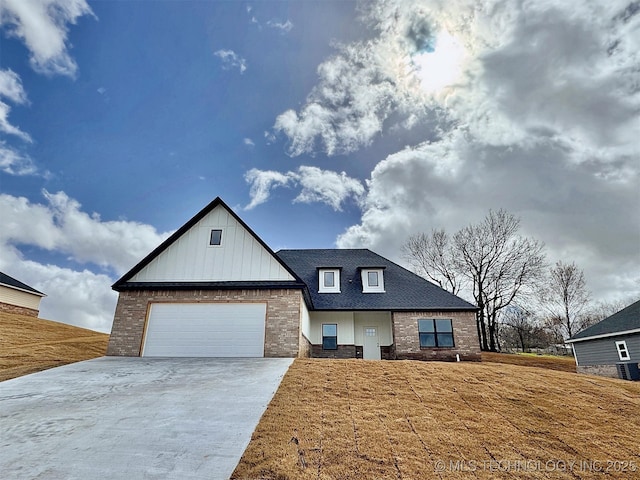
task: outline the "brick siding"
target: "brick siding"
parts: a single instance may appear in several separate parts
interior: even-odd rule
[[[404,360],[428,360],[455,361],[457,353],[461,360],[480,361],[481,357],[476,325],[475,312],[423,312],[415,311],[413,312],[392,312],[392,325],[394,340],[395,359]],[[454,342],[455,348],[421,348],[419,343],[418,320],[425,318],[443,318],[452,319]]]
[[[311,343],[301,331],[300,335],[300,339],[298,357],[301,358],[307,358],[311,357]]]
[[[338,345],[338,348],[335,350],[325,350],[322,348],[322,344],[312,344],[311,347],[311,356],[314,358],[323,358],[346,359],[356,358],[356,345]]]
[[[4,312],[12,314],[24,315],[27,316],[38,317],[39,313],[39,310],[29,308],[2,302],[0,302],[0,312]]]
[[[264,357],[297,357],[301,352],[300,313],[301,291],[289,289],[263,289],[261,290],[223,290],[159,291],[145,290],[120,292],[116,308],[107,354],[111,356],[140,356],[145,325],[150,304],[155,302],[178,303],[218,302],[223,303],[263,302],[267,304]]]

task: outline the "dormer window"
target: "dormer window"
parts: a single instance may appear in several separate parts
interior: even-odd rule
[[[322,268],[324,269],[319,269],[319,293],[340,293],[340,269],[326,269]]]
[[[383,268],[361,268],[361,273],[363,289],[363,293],[385,293],[384,285]]]

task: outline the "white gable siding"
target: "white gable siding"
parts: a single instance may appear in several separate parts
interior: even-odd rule
[[[282,265],[222,206],[217,206],[128,281],[136,282],[187,281],[253,281],[268,280],[277,281],[294,279]],[[222,229],[222,244],[218,246],[209,246],[210,233],[212,229]]]
[[[39,307],[42,296],[37,294],[27,292],[2,285],[0,285],[0,302],[18,306],[35,310],[39,310]]]

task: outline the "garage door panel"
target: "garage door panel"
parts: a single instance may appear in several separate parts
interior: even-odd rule
[[[160,303],[151,305],[142,356],[209,357],[262,357],[264,353],[264,334],[266,311],[266,304],[169,304]]]

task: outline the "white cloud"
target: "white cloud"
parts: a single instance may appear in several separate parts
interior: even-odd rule
[[[28,199],[0,193],[0,216],[3,220],[3,228],[0,232],[0,245],[29,245],[64,254],[79,264],[91,263],[121,274],[130,268],[167,237],[168,233],[160,234],[152,226],[128,221],[102,221],[99,215],[95,213],[90,215],[82,211],[80,203],[69,197],[63,192],[52,194],[43,190],[46,204],[31,203]]]
[[[289,153],[294,156],[312,152],[316,149],[318,142],[327,154],[348,153],[369,144],[382,129],[384,121],[394,109],[398,108],[399,95],[397,86],[390,77],[383,72],[378,63],[378,53],[361,45],[350,45],[342,48],[342,52],[319,66],[318,71],[320,82],[311,92],[303,108],[297,113],[293,110],[288,110],[277,117],[273,130],[286,134],[290,141]]]
[[[43,190],[45,203],[33,203],[23,197],[0,194],[0,217],[4,223],[0,233],[0,270],[13,273],[23,281],[49,296],[42,302],[41,317],[103,331],[109,331],[117,296],[110,287],[114,280],[110,274],[122,275],[169,236],[169,232],[160,234],[152,226],[129,221],[102,221],[99,215],[83,212],[79,203],[62,192],[52,194]],[[19,250],[25,246],[32,247],[67,256],[71,262],[80,266],[99,265],[107,273],[95,273],[87,267],[79,270],[25,260]]]
[[[250,192],[251,201],[245,208],[247,211],[259,205],[266,202],[269,198],[272,189],[281,186],[285,186],[291,180],[289,176],[275,171],[264,171],[256,169],[250,169],[245,175],[245,181],[251,185]]]
[[[253,140],[249,138],[244,138],[243,141],[244,145],[251,148],[256,146]]]
[[[220,58],[222,62],[222,69],[228,70],[234,68],[238,68],[241,74],[245,72],[247,68],[247,64],[245,59],[241,57],[231,50],[219,50],[215,52],[214,51],[214,55]]]
[[[0,171],[8,174],[20,176],[25,175],[32,175],[38,172],[37,168],[30,157],[20,153],[16,150],[6,145],[6,143],[0,140]]]
[[[285,22],[280,22],[273,20],[268,21],[267,24],[268,27],[279,30],[283,33],[288,33],[292,30],[294,25],[291,21],[287,19]]]
[[[4,97],[7,98],[13,102],[19,104],[25,104],[28,100],[20,78],[17,74],[10,69],[0,70],[0,97]]]
[[[78,67],[67,51],[68,24],[75,24],[79,17],[93,14],[85,0],[2,0],[0,12],[0,26],[8,27],[9,34],[21,39],[25,43],[31,54],[30,63],[35,70],[41,73],[74,76]]]
[[[373,169],[362,204],[362,219],[337,238],[339,247],[371,247],[397,260],[406,235],[441,227],[454,231],[483,217],[489,209],[506,208],[521,217],[524,232],[547,243],[550,260],[570,258],[585,270],[592,290],[600,297],[640,294],[640,219],[636,211],[640,201],[640,165],[637,160],[640,149],[640,9],[625,1],[569,3],[557,0],[543,2],[395,0],[363,3],[363,17],[372,35],[368,40],[340,46],[336,54],[318,66],[319,81],[298,111],[288,110],[277,117],[273,131],[287,135],[290,155],[313,154],[321,149],[329,155],[353,152],[402,131],[409,146],[385,158]],[[458,72],[435,88],[425,88],[424,78],[443,31],[449,36],[461,60],[454,65]]]
[[[324,203],[330,206],[336,211],[342,210],[342,204],[349,198],[353,198],[357,201],[365,194],[365,188],[359,180],[348,177],[345,172],[338,173],[331,171],[322,170],[319,168],[311,166],[300,166],[296,175],[290,172],[291,177],[301,185],[302,189],[293,202],[311,203],[316,202]]]
[[[16,136],[27,142],[32,142],[30,135],[23,131],[19,128],[11,124],[8,119],[9,113],[11,109],[6,103],[0,101],[0,132],[7,134]]]
[[[245,174],[245,180],[251,184],[250,194],[251,202],[244,209],[250,209],[267,201],[273,188],[289,185],[302,187],[300,193],[294,198],[293,202],[308,203],[320,202],[329,205],[336,211],[341,211],[343,203],[350,198],[354,198],[358,203],[365,193],[365,188],[359,180],[348,177],[345,172],[338,173],[311,166],[300,166],[297,172],[290,171],[285,173],[253,169]]]

